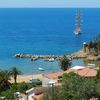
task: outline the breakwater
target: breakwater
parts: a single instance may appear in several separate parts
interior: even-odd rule
[[[31,58],[33,60],[42,59],[51,60],[51,61],[55,60],[59,60],[64,56],[51,55],[40,55],[26,54],[22,54],[18,53],[20,54],[15,54],[15,57],[18,58]],[[82,49],[81,51],[79,51],[70,55],[66,55],[70,60],[78,58],[86,58],[87,56],[83,51]]]
[[[53,59],[51,60],[55,59],[58,60],[62,58],[62,56],[49,55],[38,55],[26,54],[15,54],[15,57],[18,58],[30,58],[34,60],[35,59]]]

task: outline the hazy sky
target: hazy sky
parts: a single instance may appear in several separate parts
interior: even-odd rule
[[[16,7],[14,8],[19,7],[17,8],[22,7],[33,7],[31,8],[38,7],[100,7],[100,0],[0,0],[0,6],[1,8],[4,7],[2,8],[7,7],[5,8],[12,7]]]

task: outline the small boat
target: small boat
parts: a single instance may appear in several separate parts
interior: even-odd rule
[[[39,66],[38,70],[43,71],[44,71],[44,69],[40,67]]]
[[[75,33],[73,34],[77,35],[81,34],[81,31],[79,30],[77,30],[73,32]]]
[[[52,62],[56,59],[53,58],[48,58],[43,61],[46,61]]]
[[[38,57],[34,58],[32,58],[31,61],[35,61],[38,60]]]
[[[53,62],[54,60],[54,58],[50,58],[49,61],[49,62]]]

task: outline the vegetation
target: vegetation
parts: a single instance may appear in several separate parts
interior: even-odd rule
[[[34,87],[41,86],[35,83],[29,83],[21,82],[23,83],[11,84],[9,89],[5,89],[7,90],[5,91],[0,92],[0,97],[6,97],[7,99],[8,100],[14,100],[14,93],[16,92],[25,93],[26,91],[27,90]]]
[[[72,75],[68,75],[70,76],[72,77],[69,77],[66,75],[65,74],[63,78],[62,91],[61,89],[62,93],[62,100],[89,100],[91,97],[96,95],[97,94],[95,90],[95,82],[93,78],[87,78],[89,79],[82,77],[81,77],[77,75],[76,74],[73,78],[72,76],[74,75],[71,76]]]
[[[20,71],[16,68],[12,68],[13,69],[9,71],[5,70],[6,71],[0,71],[0,100],[1,100],[1,97],[5,97],[5,99],[10,100],[15,100],[14,95],[15,92],[25,93],[25,91],[29,89],[35,87],[43,85],[42,84],[42,82],[38,82],[34,83],[35,82],[29,83],[24,83],[26,82],[20,83],[16,83],[16,79],[18,78],[15,78],[17,74],[18,76],[18,74],[22,72]],[[15,83],[11,84],[13,83],[10,83],[10,77],[13,75],[15,79]],[[11,73],[12,72],[14,73]]]
[[[60,87],[52,87],[54,88],[49,88],[45,94],[44,92],[44,95],[42,99],[43,100],[62,100],[61,97],[61,91],[58,91],[62,88]]]
[[[23,73],[18,69],[16,67],[12,67],[11,71],[10,72],[11,75],[13,76],[15,84],[17,81],[17,75],[19,75]]]
[[[0,92],[5,91],[5,90],[10,88],[10,84],[9,79],[10,81],[10,76],[9,71],[0,71]]]
[[[99,67],[96,77],[99,81],[100,79],[100,67]]]
[[[97,36],[96,36],[95,40],[88,43],[88,48],[89,46],[90,53],[94,54],[96,56],[100,54],[100,35],[99,35]]]
[[[62,70],[65,71],[71,66],[71,63],[69,59],[64,55],[62,59],[60,61],[60,65]]]
[[[2,100],[15,100],[14,99],[14,95],[13,91],[9,90],[5,90],[7,91],[4,91],[0,93],[0,97],[4,97],[6,98]],[[3,99],[0,99],[1,100]]]
[[[59,86],[54,88],[54,93],[55,97],[54,95],[55,99],[53,100],[88,100],[92,98],[98,98],[97,100],[99,100],[100,98],[100,70],[98,70],[97,75],[96,77],[92,77],[88,78],[82,77],[74,73],[64,74],[62,78],[62,85],[60,88]],[[42,100],[51,100],[50,96],[51,97],[52,96],[50,90],[47,90],[49,91],[44,94],[46,95],[44,95]],[[92,99],[94,100],[96,99]]]
[[[22,82],[24,83],[11,84],[9,89],[5,89],[7,90],[5,91],[0,92],[0,97],[6,97],[8,99],[6,100],[10,99],[8,100],[14,100],[14,93],[16,92],[25,93],[26,91],[27,90],[34,87],[41,86],[35,83],[28,83]]]

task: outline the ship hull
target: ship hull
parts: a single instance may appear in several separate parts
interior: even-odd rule
[[[80,35],[82,33],[79,31],[80,32],[76,31],[73,33],[76,35]]]

